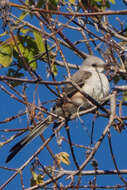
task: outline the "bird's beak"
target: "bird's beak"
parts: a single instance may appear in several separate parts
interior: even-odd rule
[[[105,63],[104,68],[106,70],[108,70],[110,67],[111,66],[107,63]]]

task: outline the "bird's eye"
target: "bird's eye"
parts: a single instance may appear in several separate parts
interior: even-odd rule
[[[94,64],[91,65],[94,67],[96,67],[97,66],[95,62]]]

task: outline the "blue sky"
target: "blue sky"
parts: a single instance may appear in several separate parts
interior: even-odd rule
[[[10,162],[6,166],[5,160],[11,147],[23,137],[18,137],[12,142],[6,145],[0,149],[0,167],[2,166],[12,168],[18,168],[39,148],[42,144],[40,137],[38,137],[28,145]],[[92,123],[94,115],[93,114],[89,114],[82,117],[83,122],[82,126],[78,119],[69,122],[70,131],[73,143],[77,144],[81,144],[85,146],[90,146],[90,138]],[[114,153],[119,169],[126,169],[127,155],[127,151],[125,147],[127,139],[127,133],[125,129],[121,134],[117,133],[112,127],[111,131],[112,139],[112,144]],[[25,111],[25,106],[12,99],[5,93],[1,89],[0,94],[0,102],[1,108],[0,121],[19,113]],[[104,170],[115,169],[112,160],[110,153],[107,136],[103,142],[96,154],[95,157],[99,164],[98,168]],[[25,115],[19,119],[13,121],[6,124],[1,124],[1,129],[11,129],[22,128],[27,126],[27,119]],[[122,184],[119,177],[113,176],[97,176],[97,185],[107,185],[107,180],[109,185]],[[96,142],[102,133],[108,121],[107,119],[101,119],[97,118],[95,122],[94,133],[94,143]],[[56,139],[55,137],[54,140],[49,144],[54,154],[65,151],[71,155],[69,145],[64,141],[61,146],[57,146]],[[42,85],[36,87],[39,95],[40,103],[50,99],[55,99],[55,96],[50,94],[48,90]],[[80,65],[82,62],[81,58],[75,55],[66,48],[62,51],[65,53],[67,61],[70,63],[74,63]],[[53,161],[50,157],[48,152],[45,148],[39,155],[39,159],[41,160],[42,164],[47,166],[53,164]],[[29,186],[31,174],[30,171],[30,163],[23,171],[23,181],[25,185],[25,188]],[[18,186],[18,190],[22,189],[21,188],[20,176],[18,175],[15,180],[14,178],[5,189],[16,189]],[[0,186],[14,173],[7,170],[0,168],[1,179]],[[34,93],[36,86],[28,83],[26,92],[30,102],[32,102],[34,98]],[[78,156],[79,165],[83,162],[85,158],[85,154],[83,150],[75,148],[75,152]],[[112,10],[122,10],[127,8],[122,2],[123,1],[116,0],[116,5],[112,5]],[[109,17],[111,24],[119,24],[116,21],[116,17],[120,17],[126,24],[127,19],[126,15],[121,16],[117,15]],[[63,68],[58,67],[58,74],[57,78],[59,81],[64,79],[66,73]],[[38,70],[42,76],[46,78],[45,70],[46,68],[45,64],[42,68],[42,63],[39,63]],[[75,168],[71,157],[70,155],[70,160],[71,164],[68,166],[62,164],[62,167],[67,170],[74,170]],[[70,35],[71,40],[73,41],[79,38],[76,33],[70,33],[69,29],[68,31],[64,33]],[[4,138],[10,138],[11,134],[0,132],[0,141],[4,141]],[[52,125],[44,133],[45,138],[49,137],[52,133]],[[65,129],[62,129],[60,134],[67,139]],[[82,177],[87,182],[91,179],[93,179],[93,175],[92,177]],[[1,75],[6,74],[6,69],[1,69],[0,72]],[[90,163],[85,169],[92,170],[93,169]],[[125,108],[123,111],[123,115],[127,115],[127,111]],[[86,53],[85,45],[80,48]],[[52,105],[52,103],[47,106],[48,110]],[[16,88],[21,92],[22,88],[18,87]],[[95,55],[98,55],[95,50],[94,49]],[[12,1],[16,3],[19,1]],[[1,28],[0,33],[3,32]],[[110,87],[113,87],[112,83]],[[2,37],[0,40],[3,40]],[[37,94],[36,99],[37,101]]]

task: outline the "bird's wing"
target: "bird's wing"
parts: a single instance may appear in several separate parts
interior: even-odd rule
[[[46,119],[41,122],[39,122],[35,128],[26,136],[19,142],[11,148],[10,153],[6,160],[6,162],[9,162],[23,147],[31,141],[37,136],[43,132],[48,126],[51,122],[48,116]],[[85,84],[85,81],[91,76],[91,72],[81,71],[80,70],[74,74],[71,79],[78,85],[81,87]],[[67,95],[69,97],[73,96],[73,94],[77,91],[71,84],[67,84],[66,86],[65,84],[64,91]]]
[[[81,70],[77,71],[73,76],[72,74],[71,80],[75,82],[76,84],[80,86],[81,89],[83,85],[85,85],[86,80],[89,79],[90,75],[91,77],[91,72],[86,71],[82,71]],[[63,92],[70,98],[76,93],[77,89],[72,86],[74,85],[72,85],[68,83],[68,84],[65,85],[63,89]]]

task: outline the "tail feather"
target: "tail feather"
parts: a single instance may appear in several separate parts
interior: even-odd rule
[[[38,123],[36,127],[26,136],[20,141],[10,149],[10,153],[7,158],[6,161],[6,163],[10,161],[20,150],[21,152],[21,150],[25,145],[29,143],[36,137],[42,133],[43,133],[43,132],[48,126],[49,122],[49,118],[47,117],[46,119]]]
[[[27,144],[22,142],[24,141],[24,140],[27,136],[24,138],[10,149],[10,153],[11,152],[8,156],[6,160],[6,164],[7,163],[12,159],[13,159],[14,156]]]

